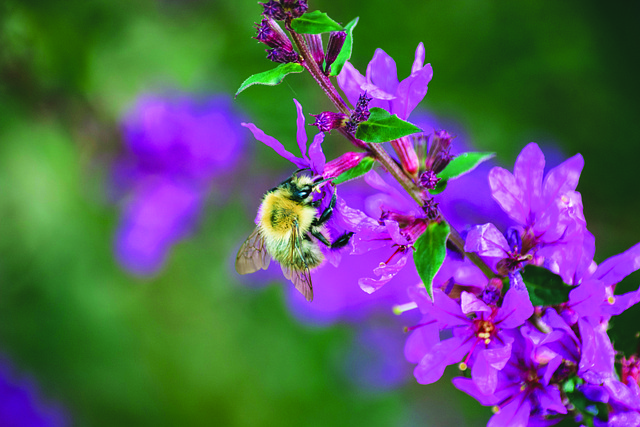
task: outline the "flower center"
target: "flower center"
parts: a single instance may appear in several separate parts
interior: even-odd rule
[[[489,344],[492,338],[496,331],[494,323],[490,320],[484,320],[478,319],[474,321],[474,325],[476,330],[476,335],[480,340],[484,340],[484,344]]]

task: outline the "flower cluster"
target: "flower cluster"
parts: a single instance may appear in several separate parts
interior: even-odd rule
[[[587,228],[581,196],[577,188],[584,161],[580,153],[545,172],[545,157],[536,143],[527,144],[518,157],[512,171],[483,164],[493,153],[464,152],[464,140],[417,114],[410,115],[426,95],[433,72],[420,42],[408,77],[399,80],[395,61],[379,48],[362,74],[341,54],[353,27],[335,32],[341,26],[323,14],[307,14],[299,28],[295,25],[308,8],[305,1],[266,2],[257,39],[278,50],[277,62],[296,62],[310,73],[338,110],[313,115],[319,132],[308,149],[302,107],[297,101],[297,142],[303,157],[294,156],[284,145],[252,124],[243,124],[259,140],[301,169],[308,169],[315,180],[330,181],[310,204],[318,209],[315,221],[324,223],[331,232],[351,236],[347,249],[325,251],[330,262],[312,272],[324,306],[357,312],[367,299],[395,305],[394,312],[420,314],[404,345],[405,359],[415,364],[414,376],[421,385],[439,381],[448,365],[456,365],[463,373],[453,384],[495,411],[489,426],[551,425],[569,417],[586,425],[640,425],[639,356],[616,358],[617,354],[607,333],[611,320],[640,301],[640,290],[616,295],[616,285],[640,266],[640,244],[599,264],[594,261],[595,238]],[[335,128],[359,150],[328,161],[321,147],[326,134]],[[339,94],[331,78],[331,67],[342,69],[336,80],[346,99]],[[286,29],[296,42],[297,53],[286,35],[274,21],[284,20]],[[321,32],[331,32],[326,56],[322,49]],[[293,240],[292,252],[304,258],[303,243]],[[309,233],[305,245],[314,245],[319,236]],[[285,50],[291,59],[279,60]],[[321,214],[328,205],[331,216]],[[292,224],[299,222],[292,213]]]
[[[477,253],[492,267],[495,277],[489,280],[475,269],[475,279],[440,276],[432,300],[427,296],[423,286],[411,289],[410,296],[414,304],[423,314],[423,321],[414,328],[406,344],[405,353],[408,360],[417,364],[414,373],[417,381],[424,384],[438,381],[447,365],[456,364],[465,372],[470,367],[470,378],[454,378],[454,384],[477,399],[483,405],[493,406],[495,414],[489,425],[523,425],[548,422],[570,412],[578,421],[590,416],[595,423],[612,420],[615,415],[640,419],[640,400],[635,359],[623,360],[623,380],[619,379],[615,369],[615,351],[606,332],[611,318],[640,301],[640,290],[621,295],[614,295],[616,284],[640,266],[640,244],[598,265],[593,262],[594,240],[586,228],[579,194],[575,190],[582,166],[582,158],[578,155],[553,168],[544,177],[544,157],[536,144],[529,144],[518,157],[513,174],[499,167],[492,169],[489,178],[493,197],[515,223],[503,233],[491,223],[472,227],[467,234],[465,250]],[[609,411],[581,412],[573,402],[577,394],[593,402],[608,403]],[[560,286],[544,290],[538,287],[539,279],[555,277]],[[444,330],[452,337],[440,340]]]
[[[244,148],[244,138],[239,130],[239,117],[231,106],[229,98],[216,97],[199,101],[189,96],[183,95],[169,97],[148,95],[140,98],[124,119],[122,129],[126,152],[113,164],[114,188],[124,198],[124,208],[115,243],[117,259],[128,271],[138,275],[148,275],[156,273],[162,266],[172,245],[192,231],[205,198],[215,180],[229,174],[235,167]]]

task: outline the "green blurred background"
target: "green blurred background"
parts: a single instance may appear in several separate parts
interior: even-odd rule
[[[353,328],[345,323],[322,329],[298,323],[287,310],[280,285],[254,289],[241,286],[228,261],[250,228],[252,213],[245,210],[243,197],[263,190],[234,188],[225,208],[210,199],[197,232],[174,247],[166,268],[152,280],[133,279],[116,264],[111,248],[120,210],[105,195],[109,163],[121,150],[118,121],[140,93],[170,89],[201,93],[233,93],[245,77],[272,67],[259,43],[251,39],[261,8],[253,1],[166,0],[162,1],[89,0],[63,1],[6,0],[0,4],[0,352],[12,360],[20,371],[37,379],[46,398],[64,404],[77,426],[191,426],[334,425],[409,426],[484,425],[491,412],[455,390],[445,378],[437,385],[419,386],[411,379],[404,388],[385,391],[362,390],[344,375],[344,349],[353,339]],[[313,0],[309,5],[344,23],[359,15],[352,62],[362,71],[378,46],[397,60],[400,79],[408,75],[416,45],[422,40],[435,73],[423,107],[460,123],[478,149],[498,152],[497,160],[511,168],[518,151],[529,141],[557,147],[566,157],[580,151],[587,161],[580,183],[589,228],[596,237],[598,262],[639,242],[637,173],[640,84],[637,76],[639,3],[616,4],[593,1],[441,1],[393,2],[378,0],[341,2]],[[331,108],[309,76],[293,75],[276,88],[251,87],[235,101],[251,120],[292,147],[295,122],[291,97],[297,97],[309,113]],[[249,183],[263,174],[276,176],[291,165],[257,143],[251,157]],[[627,352],[636,348],[637,310],[623,315],[625,326],[612,332],[617,344]],[[638,275],[623,282],[624,291],[637,288]],[[334,135],[326,141],[342,142]]]

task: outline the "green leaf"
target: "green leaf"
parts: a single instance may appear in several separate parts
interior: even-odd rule
[[[337,177],[332,180],[333,183],[337,185],[364,175],[372,169],[375,163],[374,159],[370,157],[364,157],[359,164],[352,168],[344,172]]]
[[[291,27],[295,32],[303,34],[320,34],[325,32],[340,31],[343,29],[341,25],[330,18],[329,18],[327,14],[317,10],[309,13],[306,13],[300,17],[291,21]]]
[[[546,306],[557,305],[568,301],[569,297],[569,293],[572,289],[572,287],[564,283],[561,277],[544,268],[531,265],[527,265],[522,272],[522,276],[529,294],[531,301],[534,306]]]
[[[390,141],[412,134],[423,131],[413,124],[398,118],[396,114],[392,115],[384,109],[374,107],[370,109],[370,116],[368,120],[359,124],[356,134],[356,138],[369,143],[380,143]]]
[[[434,189],[432,189],[428,190],[431,195],[436,195],[441,193],[446,189],[448,182],[447,180],[440,180],[436,185]]]
[[[446,168],[437,175],[440,178],[445,181],[459,177],[474,170],[481,163],[494,157],[496,153],[482,152],[469,152],[460,154],[453,158]]]
[[[446,244],[450,231],[449,223],[443,222],[438,223],[434,222],[430,224],[425,231],[417,240],[415,244],[414,262],[418,273],[421,278],[429,296],[433,300],[433,279],[443,263],[446,255]]]
[[[275,68],[264,72],[252,75],[243,82],[235,95],[237,97],[238,94],[250,86],[257,84],[272,86],[274,86],[281,83],[287,74],[292,73],[299,73],[304,70],[303,66],[297,63],[287,63],[285,64],[281,64]]]
[[[333,64],[331,66],[330,76],[334,76],[338,75],[341,71],[345,63],[350,59],[352,51],[353,42],[353,38],[352,34],[353,30],[358,23],[359,17],[357,17],[350,22],[343,28],[346,33],[346,37],[343,45],[341,50]]]

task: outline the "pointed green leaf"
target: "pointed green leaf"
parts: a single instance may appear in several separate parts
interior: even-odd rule
[[[444,221],[438,223],[434,222],[428,225],[425,231],[417,240],[415,244],[414,261],[418,273],[421,278],[429,296],[433,299],[433,280],[443,263],[446,255],[446,244],[450,231],[449,224]]]
[[[235,95],[237,97],[238,94],[250,86],[257,84],[273,86],[281,83],[288,73],[299,73],[304,70],[303,66],[297,63],[287,63],[285,64],[281,64],[275,68],[264,72],[252,75],[243,82]]]
[[[472,171],[481,163],[494,157],[496,153],[482,152],[469,152],[460,154],[453,158],[443,171],[438,174],[438,177],[447,181],[461,176]]]
[[[291,27],[295,32],[303,34],[320,34],[325,32],[340,31],[343,29],[341,25],[333,20],[325,13],[324,13],[318,10],[308,13],[306,13],[300,17],[291,21]]]
[[[569,293],[572,289],[572,287],[564,283],[561,277],[544,268],[531,265],[527,265],[522,272],[522,276],[528,291],[531,301],[534,306],[546,306],[557,305],[568,301],[569,297]]]
[[[352,51],[353,41],[353,35],[352,37],[353,30],[358,23],[359,17],[357,17],[350,22],[343,28],[346,33],[346,37],[343,45],[341,50],[333,64],[331,66],[330,76],[334,76],[338,75],[341,71],[345,63],[350,59]]]
[[[394,140],[414,133],[423,131],[413,124],[401,119],[396,115],[392,115],[384,109],[374,107],[370,109],[370,116],[368,120],[359,124],[356,134],[356,138],[369,143],[380,143]]]
[[[337,177],[332,180],[333,183],[337,185],[364,175],[372,169],[375,163],[374,159],[370,157],[364,157],[360,162],[360,163],[353,168],[346,171],[341,174]]]

